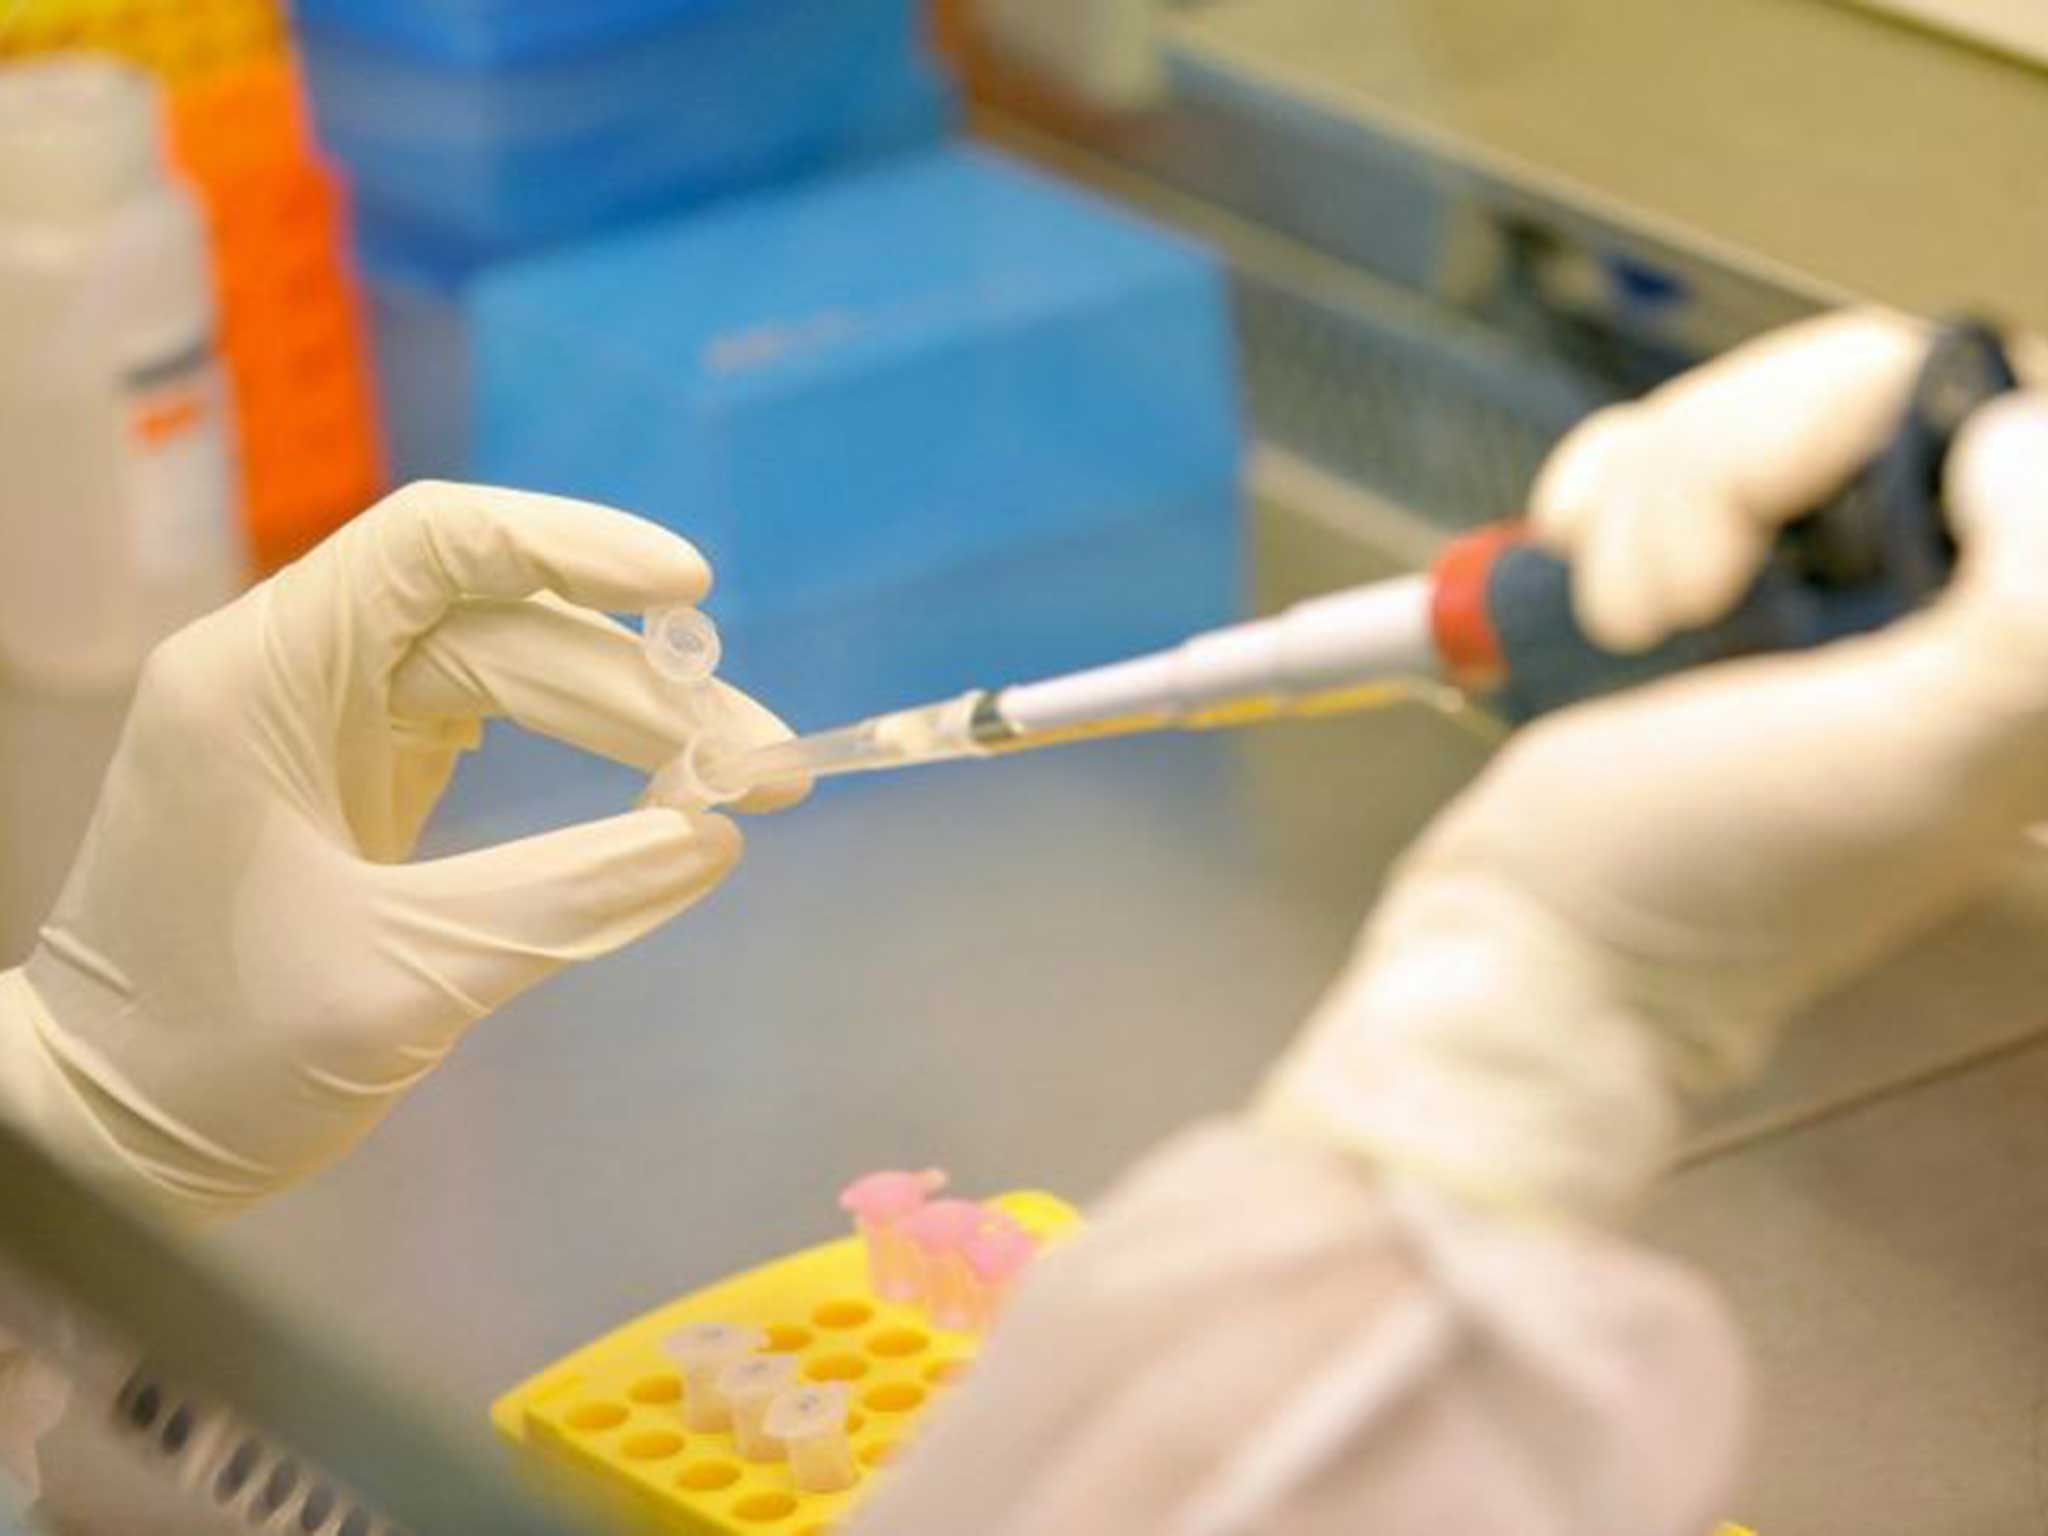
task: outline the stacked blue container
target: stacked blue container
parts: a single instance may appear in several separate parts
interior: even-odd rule
[[[731,675],[801,722],[814,725],[984,683],[1107,660],[1232,618],[1240,606],[1239,434],[1224,276],[1202,250],[983,150],[945,149],[606,239],[490,274],[474,296],[483,477],[626,506],[686,533],[712,556]]]
[[[322,140],[351,168],[364,214],[392,243],[429,249],[451,265],[517,253],[619,222],[936,138],[949,114],[949,94],[921,46],[918,0],[609,0],[605,3],[538,4],[531,0],[302,0],[298,13]]]
[[[350,169],[396,469],[402,476],[466,474],[474,463],[464,294],[471,275],[493,263],[727,195],[935,143],[955,116],[951,88],[922,47],[919,0],[301,0],[296,13],[321,139]]]

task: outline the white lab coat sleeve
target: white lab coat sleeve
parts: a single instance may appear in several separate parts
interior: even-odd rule
[[[861,1536],[1024,1536],[1279,1536],[1424,1536],[1511,1531],[1520,1536],[1702,1536],[1722,1513],[1738,1448],[1744,1377],[1735,1332],[1706,1286],[1673,1264],[1598,1229],[1541,1224],[1458,1206],[1442,1196],[1383,1180],[1336,1152],[1237,1121],[1185,1132],[1133,1171],[1101,1206],[1086,1233],[1040,1259],[955,1399],[944,1405],[853,1529]]]

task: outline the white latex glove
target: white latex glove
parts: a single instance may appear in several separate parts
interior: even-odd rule
[[[1788,1009],[1968,892],[2048,795],[2048,403],[2002,403],[1970,426],[1951,464],[1964,563],[1952,591],[1927,615],[1825,653],[1731,665],[1561,715],[1523,734],[1405,860],[1353,963],[1268,1083],[1250,1123],[1187,1136],[1135,1171],[1077,1240],[1036,1267],[965,1385],[856,1524],[877,1536],[1038,1532],[1235,1536],[1513,1531],[1534,1536],[1702,1536],[1722,1513],[1740,1438],[1740,1374],[1734,1334],[1703,1286],[1594,1226],[1643,1190],[1674,1145],[1681,1087],[1707,1087],[1754,1067]],[[1692,506],[1738,507],[1761,530],[1812,500],[1877,443],[1876,423],[1901,400],[1914,350],[1862,330],[1854,380],[1840,378],[1844,331],[1829,327],[1764,346],[1591,431],[1614,461],[1706,477]],[[1824,402],[1847,397],[1870,430],[1846,434]],[[1748,458],[1719,460],[1711,444],[1744,440]],[[1703,442],[1671,448],[1677,419]]]
[[[2017,395],[1986,408],[1967,425],[1950,457],[1946,498],[1963,553],[1953,585],[1930,609],[1883,632],[1812,653],[1727,664],[1560,714],[1521,734],[1405,859],[1357,955],[1266,1089],[1263,1118],[1471,1199],[1596,1217],[1628,1204],[1668,1160],[1678,1131],[1678,1090],[1712,1090],[1758,1069],[1781,1022],[1801,1004],[1963,902],[2018,847],[2018,833],[2048,809],[2048,399]],[[1590,426],[1604,468],[1583,516],[1604,529],[1662,474],[1669,508],[1741,505],[1763,527],[1841,475],[1880,395],[1893,401],[1914,360],[1901,341],[1850,319],[1776,339],[1670,387],[1655,405]],[[1839,370],[1848,335],[1870,374],[1859,383]],[[1567,469],[1586,451],[1578,440],[1559,451]],[[1843,401],[1853,432],[1824,407]],[[1746,444],[1740,465],[1721,449]]]
[[[599,613],[697,601],[709,586],[709,567],[687,543],[654,525],[603,507],[512,491],[422,482],[391,495],[297,564],[166,642],[150,659],[83,847],[53,916],[23,969],[0,975],[0,1106],[78,1163],[182,1216],[229,1213],[338,1159],[487,1012],[563,967],[625,945],[706,894],[738,861],[742,839],[730,820],[650,808],[440,860],[402,863],[484,716],[500,716],[651,772],[683,745],[681,715],[642,659],[636,636]],[[720,727],[767,740],[782,731],[767,711],[723,690]]]

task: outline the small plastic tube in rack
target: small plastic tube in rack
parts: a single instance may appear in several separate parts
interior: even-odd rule
[[[988,1219],[965,1240],[962,1253],[974,1283],[969,1310],[969,1327],[982,1331],[992,1326],[1016,1280],[1037,1253],[1038,1241],[1004,1211],[989,1209]]]
[[[922,1257],[917,1247],[903,1234],[902,1223],[946,1185],[946,1174],[937,1168],[918,1171],[878,1171],[857,1179],[840,1193],[839,1205],[854,1217],[857,1231],[866,1244],[871,1289],[883,1299],[901,1302],[916,1301],[921,1295]]]
[[[849,1388],[841,1382],[796,1386],[778,1393],[769,1404],[763,1429],[782,1444],[788,1459],[792,1481],[799,1490],[816,1493],[837,1492],[853,1486],[859,1476],[848,1434]]]
[[[987,1220],[987,1210],[976,1202],[949,1199],[930,1202],[910,1214],[901,1222],[901,1231],[917,1251],[919,1281],[918,1298],[936,1326],[949,1329],[971,1328],[976,1283],[965,1256],[965,1244]]]
[[[741,1457],[751,1462],[770,1462],[782,1459],[784,1453],[782,1441],[767,1431],[765,1422],[772,1400],[793,1384],[799,1366],[796,1357],[784,1354],[759,1354],[727,1364],[718,1377],[717,1388],[728,1408],[736,1447]]]
[[[669,1335],[663,1342],[664,1350],[682,1371],[685,1386],[684,1419],[689,1429],[709,1432],[727,1428],[732,1418],[719,1382],[726,1367],[754,1353],[765,1341],[765,1334],[758,1328],[716,1321],[690,1325]]]

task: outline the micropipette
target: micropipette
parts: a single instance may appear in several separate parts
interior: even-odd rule
[[[1634,655],[1605,651],[1582,633],[1573,614],[1569,567],[1516,524],[1495,525],[1452,539],[1430,571],[1310,599],[1274,616],[1209,631],[1169,649],[1032,683],[981,690],[771,744],[747,748],[708,731],[655,777],[648,800],[694,808],[724,803],[775,782],[998,754],[1080,740],[1166,728],[1203,729],[1354,710],[1430,689],[1478,699],[1507,723],[1519,722],[1567,704],[1720,659],[1808,647],[1878,627],[1915,607],[1945,582],[1955,557],[1938,497],[1946,451],[1968,413],[2017,382],[1995,330],[1964,322],[1937,334],[1891,442],[1828,502],[1789,524],[1748,595],[1727,617]]]

